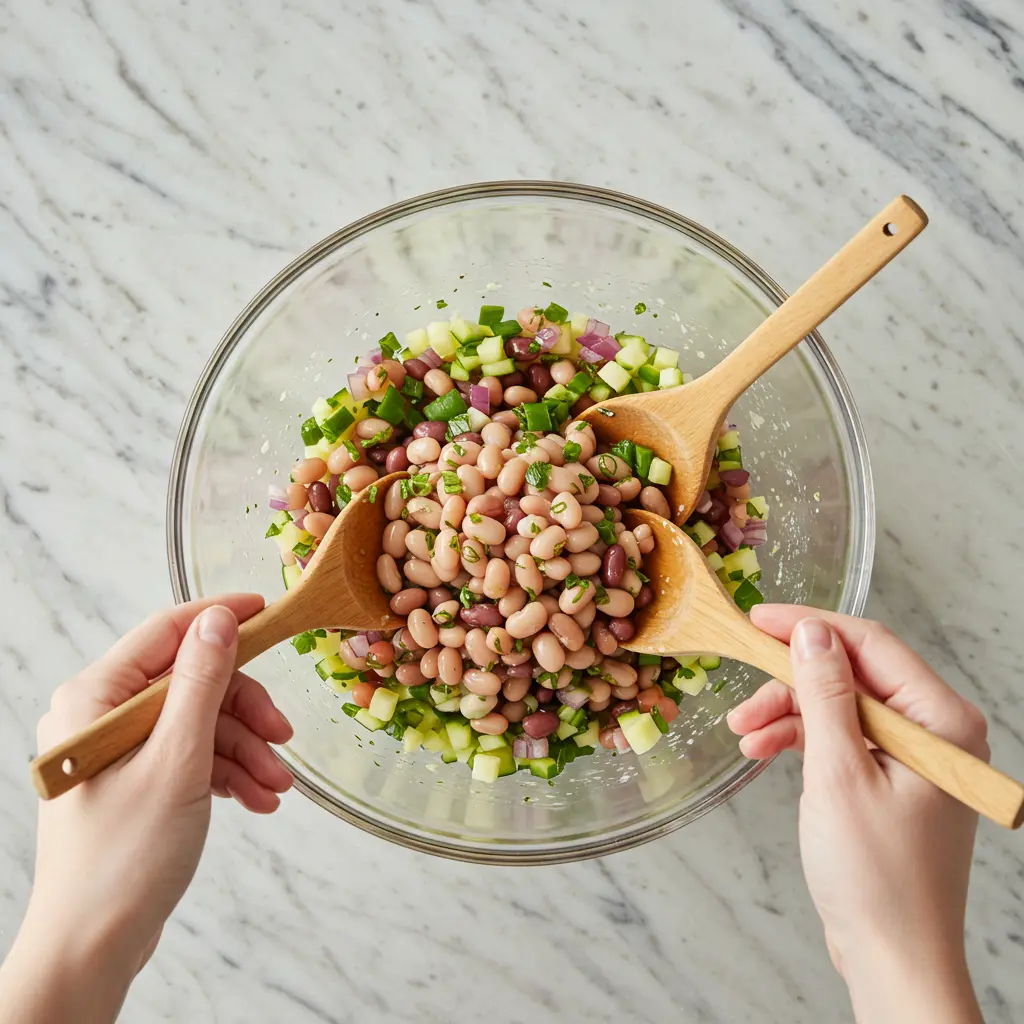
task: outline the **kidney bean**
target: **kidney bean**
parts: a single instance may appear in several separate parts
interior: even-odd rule
[[[613,482],[621,480],[632,475],[632,471],[628,463],[610,452],[605,452],[587,460],[586,465],[591,474],[598,478]]]
[[[439,651],[437,658],[437,674],[441,681],[453,687],[461,681],[463,669],[462,660],[457,649],[450,647],[445,647]]]
[[[671,518],[671,512],[669,504],[663,492],[656,486],[648,485],[639,492],[639,500],[643,508],[665,518]]]
[[[334,521],[334,516],[327,513],[315,512],[311,512],[306,515],[303,524],[303,528],[318,540],[321,540],[327,533]]]
[[[405,539],[410,530],[408,523],[401,519],[389,522],[383,533],[383,550],[394,558],[404,557],[407,549]]]
[[[463,696],[460,702],[460,712],[471,721],[485,718],[494,708],[497,704],[497,697],[493,695],[481,695],[470,693]]]
[[[463,621],[470,626],[487,628],[501,626],[505,620],[496,605],[480,603],[461,609],[460,616]]]
[[[566,587],[562,592],[558,600],[560,610],[566,614],[575,615],[593,600],[595,593],[595,587],[585,580],[573,587]]]
[[[553,379],[552,374],[547,367],[538,362],[535,362],[526,368],[526,375],[531,389],[538,394],[543,394],[553,386]]]
[[[513,651],[514,647],[513,639],[503,627],[500,626],[487,630],[485,642],[488,650],[498,655],[504,655]]]
[[[406,450],[407,455],[411,463],[422,465],[432,462],[436,462],[441,453],[441,443],[431,435],[415,439]]]
[[[630,711],[636,710],[637,704],[636,700],[625,700],[613,705],[609,713],[612,718],[617,720],[619,716]]]
[[[406,448],[402,446],[396,446],[388,451],[385,461],[385,471],[389,473],[407,470],[410,464]]]
[[[472,693],[483,696],[490,696],[497,695],[501,689],[501,681],[495,673],[477,668],[464,671],[462,683]]]
[[[541,688],[536,691],[534,695],[540,705],[551,703],[554,699],[554,691],[545,688]]]
[[[577,528],[567,531],[566,546],[569,553],[577,553],[585,551],[597,542],[600,536],[595,526],[588,522],[583,522]]]
[[[477,467],[486,480],[496,480],[505,464],[501,449],[494,445],[484,445],[477,459]]]
[[[461,529],[467,536],[484,544],[500,544],[505,540],[506,534],[504,525],[496,519],[478,515],[470,516],[466,515],[461,524]]]
[[[568,650],[566,657],[566,664],[575,670],[582,671],[594,664],[600,657],[593,648],[585,645],[578,650]]]
[[[608,700],[611,695],[611,685],[604,680],[595,677],[588,680],[591,692],[591,701],[600,702]]]
[[[453,437],[453,443],[458,443],[464,445],[468,443],[472,443],[481,446],[483,445],[482,435],[478,432],[474,431],[467,431]]]
[[[557,557],[543,561],[540,567],[542,572],[545,577],[545,587],[548,586],[549,581],[559,582],[567,578],[573,570],[570,563],[565,557]]]
[[[353,491],[361,491],[375,482],[378,478],[377,470],[368,465],[359,465],[347,471],[343,476],[343,482]]]
[[[569,555],[569,560],[571,571],[582,578],[597,574],[602,568],[602,557],[593,552],[587,551]]]
[[[590,626],[596,617],[597,607],[595,602],[589,602],[583,609],[573,613],[572,616],[580,627],[584,629]]]
[[[529,668],[528,663],[532,656],[528,647],[525,651],[519,652],[514,651],[501,657],[502,662],[506,667],[506,671],[510,671],[515,668]]]
[[[531,362],[539,358],[541,352],[539,348],[535,351],[531,351],[531,347],[534,343],[532,338],[517,336],[507,340],[505,344],[505,350],[508,357],[520,362]]]
[[[393,595],[402,590],[402,576],[398,569],[394,557],[386,553],[382,553],[377,560],[376,566],[377,578],[384,590]]]
[[[442,507],[438,502],[424,497],[413,497],[406,503],[410,518],[422,526],[436,530],[440,528]]]
[[[438,396],[445,394],[455,388],[455,384],[449,374],[438,368],[432,368],[424,375],[423,384]]]
[[[324,513],[332,513],[334,510],[334,503],[327,485],[318,480],[309,485],[307,496],[309,504],[313,512]]]
[[[525,374],[519,371],[501,376],[499,380],[504,391],[511,387],[519,387],[524,385],[526,380]]]
[[[520,385],[514,386],[506,387],[504,394],[504,400],[507,405],[513,408],[524,403],[536,403],[539,397],[535,391],[527,387]]]
[[[551,525],[532,540],[530,547],[530,555],[543,560],[555,558],[559,555],[565,544],[567,535],[565,530],[560,525]]]
[[[441,582],[437,574],[429,562],[415,558],[409,558],[402,569],[407,580],[414,585],[425,589],[437,586]]]
[[[539,710],[523,719],[522,723],[524,732],[532,738],[537,739],[548,737],[557,731],[560,721],[557,715],[551,711],[543,711]]]
[[[422,672],[418,663],[414,662],[408,662],[399,666],[396,670],[396,677],[401,685],[409,687],[423,684],[426,680],[426,676]]]
[[[641,524],[633,531],[639,550],[642,554],[646,554],[653,550],[655,543],[651,527],[647,524]]]
[[[478,514],[503,521],[505,510],[503,497],[488,493],[483,493],[468,500],[465,507],[465,515]]]
[[[422,381],[430,368],[428,364],[417,358],[413,358],[405,361],[402,366],[408,374],[417,380]]]
[[[630,476],[616,483],[614,486],[619,493],[622,502],[629,502],[635,499],[641,491],[641,482],[635,477]]]
[[[368,666],[373,667],[384,667],[393,663],[395,659],[395,651],[391,642],[382,640],[371,645],[368,650],[366,658]]]
[[[459,649],[464,645],[467,632],[463,626],[459,625],[454,625],[439,630],[439,641],[441,645],[448,648]]]
[[[325,460],[318,458],[302,459],[293,467],[291,475],[295,482],[308,485],[321,478],[327,473],[327,466]]]
[[[507,619],[505,627],[510,635],[517,640],[532,636],[541,630],[547,622],[548,616],[547,610],[538,602],[534,601],[525,605],[522,609],[511,614]]]
[[[598,487],[598,493],[597,500],[599,504],[606,506],[614,507],[620,504],[622,500],[622,495],[614,486],[601,483]]]
[[[523,699],[529,691],[532,685],[532,680],[528,674],[526,677],[517,676],[508,678],[504,683],[502,688],[502,692],[506,700],[513,701],[519,701]]]
[[[416,425],[413,429],[412,435],[414,439],[419,439],[430,438],[438,442],[438,453],[440,450],[440,445],[444,442],[447,429],[447,423],[439,421],[425,421]]]
[[[613,686],[623,687],[633,685],[637,678],[637,672],[635,668],[624,661],[616,658],[606,658],[602,666],[604,675],[611,681]]]
[[[517,557],[515,563],[515,576],[517,584],[526,591],[532,591],[535,595],[541,592],[544,582],[540,571],[530,554],[523,553]]]
[[[405,536],[405,545],[408,553],[412,555],[413,557],[422,561],[429,561],[432,556],[431,550],[428,541],[428,534],[422,529],[413,529]]]
[[[393,446],[381,445],[377,445],[367,450],[367,455],[370,461],[377,465],[385,465],[389,454],[393,450],[401,451],[404,455],[405,449],[401,447],[395,448]]]
[[[426,602],[427,595],[424,589],[417,587],[409,587],[399,591],[390,600],[389,606],[396,615],[407,617],[412,610],[422,607]]]
[[[368,682],[362,682],[355,685],[351,691],[353,703],[357,704],[360,708],[368,708],[373,696],[374,691],[377,687],[372,683]]]
[[[308,494],[306,486],[300,483],[289,483],[286,488],[286,498],[289,510],[298,510],[305,507],[308,499]]]
[[[507,427],[500,423],[492,421],[482,426],[481,435],[482,440],[485,445],[492,445],[501,450],[508,448],[511,442],[511,433]],[[499,401],[500,399],[500,384],[498,384],[499,390]]]
[[[633,569],[627,569],[623,575],[620,587],[632,596],[635,600],[642,588],[642,583],[638,574]]]
[[[466,634],[465,646],[466,652],[471,660],[480,668],[493,671],[492,667],[497,660],[493,652],[488,649],[486,642],[486,634],[483,628],[472,628]]]
[[[509,723],[516,723],[522,721],[528,712],[527,706],[523,700],[505,702],[501,708],[501,713]]]
[[[635,600],[635,608],[640,609],[647,607],[654,600],[654,594],[652,589],[648,584],[643,585],[639,594]]]
[[[620,544],[616,543],[607,548],[603,557],[601,571],[602,582],[607,587],[618,587],[621,582],[627,567],[626,562],[626,552]]]
[[[632,639],[635,634],[635,626],[630,619],[622,617],[616,617],[609,620],[608,627],[613,636],[621,643],[625,643]]]

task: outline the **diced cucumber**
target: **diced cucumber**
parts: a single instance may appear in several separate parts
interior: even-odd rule
[[[301,567],[296,564],[282,566],[282,576],[284,584],[286,590],[291,589],[298,582],[301,577],[302,573]]]
[[[441,752],[441,759],[443,763],[448,764],[454,763],[457,759],[457,753],[450,745]]]
[[[316,637],[315,654],[325,657],[337,656],[340,648],[341,636],[340,632],[333,632],[327,631],[325,637]]]
[[[699,663],[699,655],[679,655],[675,659],[681,667],[685,667],[690,668]]]
[[[477,353],[465,351],[460,349],[456,355],[456,363],[466,370],[471,371],[478,368],[481,364],[482,360]]]
[[[757,496],[747,499],[747,511],[751,516],[765,520],[768,518],[769,510],[766,500],[763,496]]]
[[[556,712],[559,719],[563,722],[568,721],[573,718],[576,713],[576,710],[567,705],[561,705]]]
[[[361,708],[354,717],[356,721],[370,731],[377,731],[384,728],[385,723],[370,713],[368,709]]]
[[[706,671],[700,665],[696,659],[693,664],[687,667],[681,667],[673,679],[674,685],[688,695],[697,695],[704,690],[708,682]]]
[[[741,548],[736,551],[726,554],[723,558],[723,566],[730,580],[740,580],[753,576],[761,571],[755,550],[751,548]]]
[[[636,376],[640,382],[646,383],[652,387],[656,387],[660,384],[661,372],[651,365],[645,364],[636,369]]]
[[[404,752],[409,753],[415,751],[423,744],[426,735],[414,727],[409,727],[405,729],[402,737]]]
[[[672,473],[672,466],[667,462],[657,457],[655,457],[652,461],[648,477],[651,483],[663,486],[667,485],[670,481]]]
[[[466,381],[470,380],[470,370],[461,365],[457,362],[453,362],[448,368],[448,372],[452,379]]]
[[[317,662],[315,668],[321,679],[326,680],[333,679],[346,680],[359,674],[348,666],[338,655],[330,655]]]
[[[287,522],[273,539],[281,552],[290,551],[297,545],[303,543],[312,543],[313,538],[309,533],[301,529],[293,522]]]
[[[721,658],[716,655],[702,655],[699,659],[699,665],[706,671],[712,671],[718,669],[721,664]]]
[[[724,567],[724,561],[719,553],[715,552],[706,556],[709,567],[716,572]]]
[[[483,364],[480,369],[483,376],[501,376],[515,372],[515,362],[510,358],[505,358],[492,362],[488,362]]]
[[[505,353],[503,339],[499,336],[494,336],[483,339],[478,347],[477,353],[482,363],[490,363],[498,361],[505,358]]]
[[[600,727],[596,718],[591,720],[586,730],[575,735],[573,738],[574,743],[579,747],[592,746],[596,747],[599,742]]]
[[[653,362],[653,366],[660,371],[678,366],[679,356],[679,352],[675,350],[665,347],[658,347],[655,352]]]
[[[328,441],[326,437],[322,437],[316,444],[304,446],[304,459],[319,458],[326,461],[332,451],[340,445],[342,441],[342,436],[338,436],[334,441]]]
[[[642,754],[653,748],[661,738],[662,734],[654,720],[651,714],[632,711],[619,716],[618,724],[631,748],[636,754]]]
[[[741,461],[725,460],[720,460],[718,469],[723,472],[736,469],[742,469],[743,467]]]
[[[556,383],[546,391],[543,397],[558,402],[569,402],[571,403],[576,401],[577,396],[564,385]]]
[[[398,703],[398,694],[384,687],[378,687],[374,692],[368,709],[371,715],[383,722],[390,722]]]
[[[621,392],[630,384],[630,376],[627,370],[622,367],[618,362],[607,362],[598,372],[598,376],[611,388],[616,392]]]
[[[704,520],[699,520],[691,527],[687,528],[687,531],[697,544],[702,547],[715,537],[716,533],[715,529]]]
[[[507,747],[507,743],[503,736],[499,735],[493,735],[481,734],[478,741],[480,748],[485,751],[492,751]]]
[[[649,349],[645,342],[640,340],[629,343],[617,353],[614,360],[621,366],[629,370],[636,370],[646,363],[649,353]]]
[[[683,375],[681,371],[676,368],[667,368],[660,371],[658,385],[662,389],[680,386],[683,384]]]
[[[461,344],[465,344],[479,341],[488,336],[482,326],[478,324],[472,323],[460,317],[454,317],[451,321],[450,331]]]
[[[551,758],[535,758],[529,760],[529,769],[532,775],[544,779],[549,779],[554,778],[557,774],[557,766],[555,760]]]
[[[721,452],[733,449],[739,446],[739,432],[735,430],[727,432],[719,437],[717,443],[718,450]]]
[[[642,393],[650,392],[658,389],[656,385],[641,379],[636,379],[634,383],[638,391]]]
[[[641,344],[649,348],[643,336],[631,335],[624,332],[621,332],[615,335],[615,338],[623,348],[633,344]]]
[[[291,517],[288,511],[282,510],[278,510],[273,513],[271,517],[271,524],[277,527],[279,530],[292,521]]]
[[[580,336],[586,333],[590,318],[587,313],[576,312],[571,315],[569,322],[574,340]]]
[[[446,750],[452,749],[447,737],[446,733],[438,732],[432,732],[425,734],[422,743],[425,749],[438,753],[442,753]]]
[[[430,344],[430,348],[443,360],[450,360],[455,354],[457,343],[450,330],[450,325],[448,321],[436,321],[428,324],[426,329]]]
[[[601,402],[611,397],[613,393],[612,389],[607,385],[603,383],[596,383],[589,391],[589,396],[596,402]]]
[[[473,732],[469,724],[456,721],[448,721],[445,725],[448,738],[453,748],[457,749],[464,749],[473,745]]]
[[[435,708],[444,713],[454,713],[459,711],[461,700],[460,696],[457,694],[447,700],[440,703]]]
[[[466,764],[470,764],[478,750],[479,749],[474,741],[470,746],[455,750],[456,758],[460,763]]]
[[[571,324],[567,322],[561,325],[559,339],[550,350],[552,354],[563,355],[570,355],[572,351],[574,341]]]
[[[502,761],[499,757],[481,752],[478,752],[474,758],[472,770],[472,778],[476,781],[491,784],[498,779]]]
[[[430,345],[430,339],[426,330],[422,328],[418,328],[408,333],[405,339],[406,345],[412,357],[416,357],[423,353]]]
[[[578,729],[568,721],[562,721],[558,727],[556,734],[561,741],[577,734]]]
[[[490,417],[474,407],[471,406],[467,411],[468,416],[471,429],[478,432],[490,421]]]

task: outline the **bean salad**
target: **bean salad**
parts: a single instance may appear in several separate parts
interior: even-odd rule
[[[664,490],[673,469],[651,450],[627,440],[601,446],[589,425],[575,418],[580,411],[615,394],[680,386],[689,378],[678,367],[679,353],[626,333],[612,335],[608,324],[553,304],[525,308],[508,321],[501,306],[482,306],[476,323],[457,316],[408,333],[404,347],[392,333],[358,363],[345,389],[317,401],[301,428],[305,456],[293,466],[287,486],[270,488],[271,523],[267,532],[279,549],[285,586],[294,585],[339,512],[358,491],[382,502],[388,521],[377,566],[378,581],[405,625],[392,633],[313,630],[292,638],[297,652],[313,656],[318,675],[349,698],[342,710],[366,729],[390,733],[410,753],[422,748],[470,766],[475,780],[488,783],[522,769],[551,780],[574,758],[605,751],[644,754],[667,733],[685,696],[701,693],[720,660],[710,656],[668,658],[634,654],[623,647],[635,634],[633,614],[655,598],[643,565],[655,542],[649,526],[627,529],[621,511],[632,506],[671,516]],[[735,426],[723,424],[705,492],[685,527],[743,611],[761,601],[756,549],[766,541],[768,505],[752,492]],[[379,477],[397,470],[409,475],[378,492]]]

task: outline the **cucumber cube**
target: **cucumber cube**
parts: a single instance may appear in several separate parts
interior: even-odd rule
[[[724,561],[721,555],[716,552],[706,556],[709,567],[716,572],[724,567]]]
[[[451,749],[451,745],[448,740],[446,735],[440,732],[430,732],[425,735],[422,744],[427,750],[437,753],[441,753]]]
[[[637,369],[636,374],[637,379],[646,384],[654,386],[660,386],[661,372],[654,367],[648,364],[644,364]]]
[[[302,571],[300,567],[296,564],[282,566],[282,576],[284,584],[286,590],[290,589],[296,585],[301,577]]]
[[[601,402],[611,397],[613,393],[612,389],[604,383],[597,383],[589,390],[589,396],[596,402]]]
[[[734,430],[726,433],[718,438],[717,445],[720,452],[729,450],[739,446],[739,435],[738,431]]]
[[[560,338],[550,350],[552,354],[565,355],[569,355],[572,351],[574,341],[572,331],[571,324],[567,322],[560,325]]]
[[[454,362],[448,367],[448,372],[452,379],[466,381],[470,380],[470,370],[466,368],[458,362]]]
[[[763,520],[767,520],[769,511],[766,499],[762,496],[748,498],[747,505],[748,513],[752,516]]]
[[[430,339],[426,330],[421,328],[412,331],[407,334],[405,339],[406,345],[413,357],[420,356],[430,345]]]
[[[398,701],[398,695],[385,687],[379,687],[374,692],[368,710],[371,715],[383,722],[389,722],[394,714]]]
[[[464,344],[478,341],[487,336],[482,325],[472,323],[460,317],[454,317],[451,322],[450,331],[460,343]]]
[[[430,342],[430,346],[442,360],[450,360],[455,354],[457,343],[450,330],[450,325],[448,321],[437,321],[429,323],[426,330]]]
[[[648,476],[650,483],[663,486],[667,485],[671,479],[672,471],[672,466],[662,459],[655,457],[652,461]]]
[[[477,354],[480,359],[481,363],[490,363],[498,361],[506,357],[502,338],[498,336],[494,336],[483,339],[478,347]]]
[[[620,392],[624,390],[630,382],[630,376],[626,369],[616,362],[607,362],[598,373],[598,376],[612,389],[616,392]]]
[[[597,720],[593,719],[589,724],[587,729],[573,737],[574,742],[578,747],[592,746],[596,747],[599,742],[600,727]]]
[[[491,752],[508,746],[503,736],[499,735],[495,735],[481,734],[478,741],[481,750]]]
[[[679,386],[683,384],[683,375],[681,371],[676,368],[668,368],[660,370],[659,381],[659,386],[661,389]]]
[[[529,760],[529,768],[532,775],[544,779],[549,779],[554,778],[557,774],[557,765],[554,759],[550,758],[535,758]]]
[[[706,671],[696,662],[690,666],[679,670],[673,680],[675,686],[688,695],[697,695],[704,690],[708,682]]]
[[[338,655],[340,647],[340,632],[327,632],[325,637],[317,637],[314,650],[316,654],[325,658]]]
[[[723,566],[730,580],[741,580],[753,576],[761,571],[755,550],[751,548],[742,548],[734,552],[727,554],[723,557]]]
[[[495,782],[499,776],[501,765],[501,758],[494,755],[478,752],[474,759],[472,770],[472,778],[476,781],[490,784]]]
[[[678,367],[679,354],[677,351],[664,347],[659,347],[656,349],[653,364],[658,371]]]
[[[568,721],[562,721],[557,730],[556,734],[560,740],[564,740],[574,735],[578,732],[577,728]]]
[[[618,724],[631,748],[636,754],[642,754],[653,748],[661,738],[662,734],[651,714],[632,711],[618,717]]]
[[[478,750],[476,743],[472,743],[470,746],[460,749],[455,749],[456,760],[464,764],[470,764]]]
[[[649,353],[648,346],[641,339],[629,344],[616,353],[615,361],[628,370],[635,370],[646,363]]]
[[[706,522],[702,520],[698,520],[693,526],[688,529],[690,535],[698,545],[702,547],[715,537],[716,533],[715,529]]]
[[[574,340],[586,332],[590,317],[587,313],[576,312],[571,315],[569,322]]]
[[[515,372],[516,367],[514,361],[510,358],[505,358],[492,362],[485,363],[480,367],[482,376],[503,376]]]
[[[368,709],[361,708],[354,717],[356,721],[370,731],[377,731],[384,728],[385,723],[371,714]]]
[[[470,725],[454,721],[448,721],[445,726],[449,741],[454,749],[458,750],[467,748],[473,746],[473,733]]]
[[[408,753],[415,751],[422,745],[426,735],[416,728],[410,727],[405,730],[402,738],[404,751]]]
[[[714,655],[702,655],[699,659],[700,667],[707,671],[712,671],[721,667],[721,657]]]
[[[577,396],[572,393],[568,388],[563,385],[555,383],[544,395],[544,399],[551,399],[557,402],[575,402]]]

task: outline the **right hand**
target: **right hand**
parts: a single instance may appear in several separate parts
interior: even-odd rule
[[[791,645],[796,690],[772,680],[729,714],[728,725],[742,737],[741,750],[746,756],[763,760],[787,749],[804,750],[803,789],[800,805],[800,848],[808,886],[821,917],[832,960],[849,985],[859,1019],[890,1020],[968,1021],[981,1020],[967,973],[963,940],[967,890],[978,815],[882,752],[868,746],[860,729],[855,690],[861,687],[913,721],[987,761],[986,722],[979,710],[954,691],[915,653],[878,623],[807,608],[762,604],[752,609],[751,620],[762,630]]]

